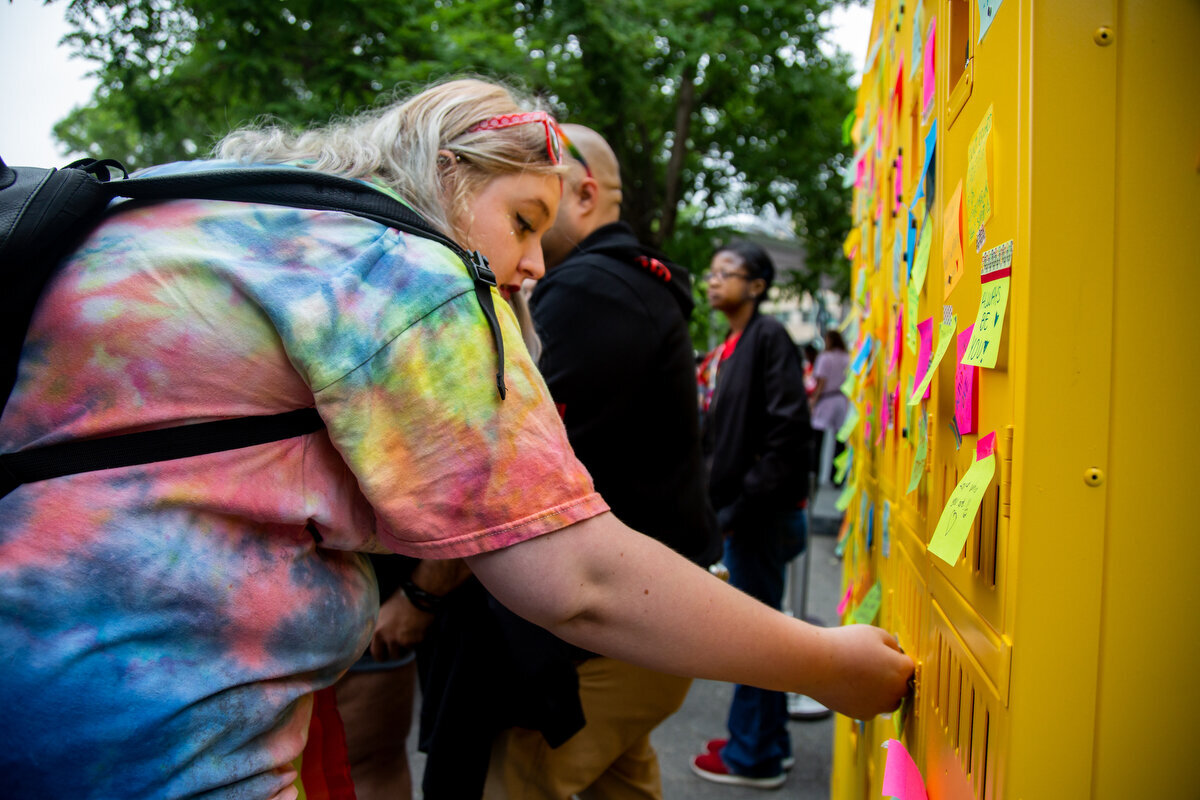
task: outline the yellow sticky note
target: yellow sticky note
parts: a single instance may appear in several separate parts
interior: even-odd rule
[[[994,369],[997,359],[1010,285],[1013,244],[1011,240],[984,252],[981,273],[981,295],[973,332],[961,364]]]
[[[946,351],[951,340],[955,338],[957,320],[955,315],[951,314],[939,326],[939,339],[935,353],[924,375],[916,386],[908,401],[908,405],[912,406],[920,403]]]
[[[979,126],[973,135],[968,147],[968,160],[965,198],[967,222],[966,234],[968,242],[975,242],[977,251],[981,245],[980,230],[992,214],[992,204],[990,184],[992,169],[992,106],[989,106]]]
[[[962,203],[963,183],[960,178],[944,211],[943,220],[943,237],[942,250],[944,278],[943,282],[944,298],[948,298],[961,277],[963,272],[962,225]]]
[[[957,562],[967,537],[972,529],[974,519],[983,497],[994,475],[995,467],[995,454],[990,452],[987,456],[974,462],[951,494],[942,513],[927,550],[952,566]]]
[[[860,228],[857,227],[851,230],[843,244],[843,252],[849,260],[852,258],[861,241],[862,237]]]

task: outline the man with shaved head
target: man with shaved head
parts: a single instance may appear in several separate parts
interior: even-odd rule
[[[544,348],[539,365],[564,421],[571,445],[618,518],[706,567],[718,560],[721,551],[715,516],[708,499],[699,435],[694,352],[687,325],[693,306],[689,273],[660,253],[640,244],[628,224],[620,222],[621,184],[618,161],[609,145],[593,129],[567,123],[568,172],[556,221],[541,242],[547,271],[532,295],[533,317]],[[579,694],[586,725],[558,748],[551,748],[538,732],[514,727],[497,738],[489,771],[486,798],[662,798],[661,777],[649,733],[683,704],[691,680],[655,672],[576,650],[568,654],[578,662]]]

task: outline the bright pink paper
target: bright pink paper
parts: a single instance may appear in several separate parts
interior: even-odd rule
[[[935,64],[936,18],[930,21],[929,32],[924,46],[923,67],[923,112],[927,114],[930,108],[936,82]]]
[[[970,340],[974,325],[973,323],[958,335],[956,345],[957,352],[955,388],[955,422],[960,435],[965,435],[976,431],[977,407],[976,385],[978,378],[978,368],[972,365],[965,365],[961,363]]]
[[[883,443],[885,433],[888,429],[890,411],[891,403],[887,401],[890,399],[885,397],[880,406],[880,427],[877,438],[876,444],[879,445]]]
[[[843,615],[852,597],[853,585],[849,585],[835,612],[840,616]]]
[[[865,155],[857,162],[855,187],[859,189],[863,189],[863,184],[866,172],[866,156]]]
[[[977,443],[977,450],[976,459],[980,460],[994,453],[995,445],[995,433],[994,431],[979,439]]]
[[[901,800],[929,800],[921,773],[903,744],[895,739],[889,739],[883,745],[887,751],[881,794]]]
[[[899,363],[901,346],[901,342],[903,337],[903,308],[902,306],[897,310],[896,321],[896,330],[893,339],[893,347],[889,362],[887,371],[890,376],[895,371]]]
[[[920,342],[917,367],[915,375],[918,384],[922,381],[930,365],[932,354],[932,338],[933,318],[931,317],[917,324]],[[931,395],[931,382],[926,388],[923,399],[928,399]]]

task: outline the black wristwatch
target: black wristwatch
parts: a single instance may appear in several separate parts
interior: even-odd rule
[[[443,596],[435,595],[422,589],[414,584],[411,575],[403,580],[400,587],[414,607],[428,613],[436,613],[444,599]]]

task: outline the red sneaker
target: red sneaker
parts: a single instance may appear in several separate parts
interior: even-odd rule
[[[706,748],[707,752],[717,754],[727,745],[729,739],[711,739],[706,744]],[[795,756],[786,756],[781,761],[781,766],[786,771],[790,771],[795,765]]]
[[[778,775],[765,777],[752,777],[735,774],[728,769],[718,753],[707,752],[695,757],[691,764],[692,771],[702,778],[713,782],[730,785],[737,785],[765,789],[778,789],[786,782],[786,775],[782,770]]]

